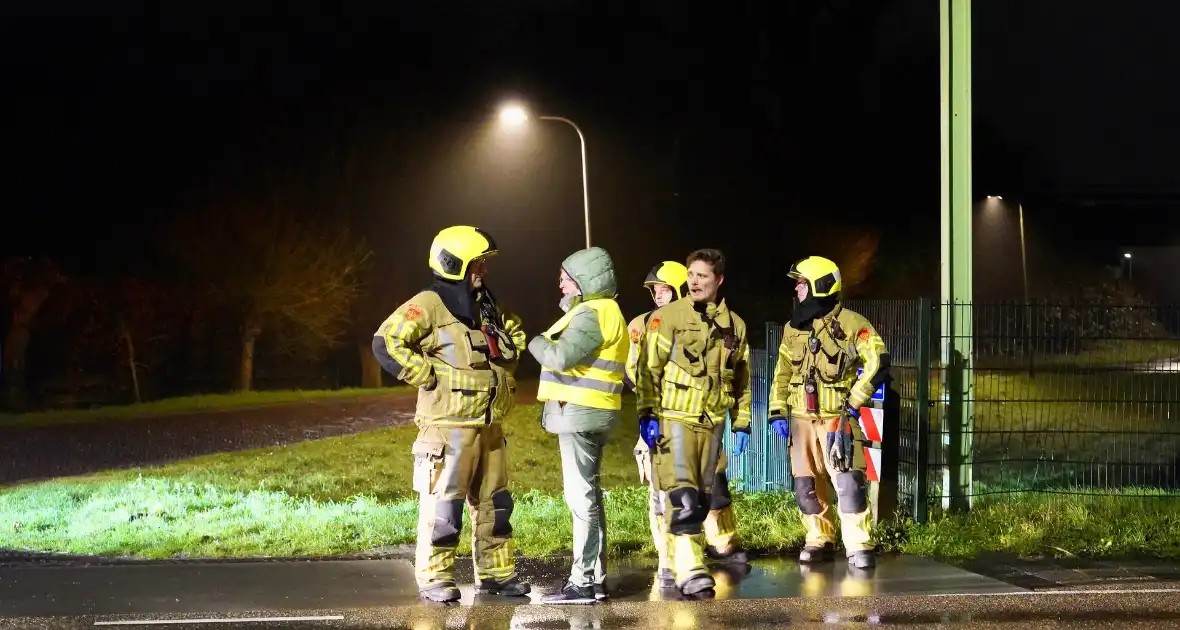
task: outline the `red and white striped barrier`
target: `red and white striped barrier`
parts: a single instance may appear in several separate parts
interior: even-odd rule
[[[884,410],[874,407],[862,406],[859,411],[859,422],[866,439],[872,442],[879,443],[883,441],[883,426]],[[869,481],[880,481],[881,460],[882,452],[880,447],[864,446],[864,453],[866,464],[866,476]]]

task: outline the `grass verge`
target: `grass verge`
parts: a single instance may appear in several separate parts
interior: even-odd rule
[[[0,548],[152,558],[298,556],[354,553],[414,542],[417,505],[409,490],[411,478],[409,450],[415,428],[405,426],[287,446],[200,457],[158,467],[95,474],[19,486],[0,491]],[[1155,555],[1180,558],[1180,515],[1175,500],[1137,496],[1103,497],[1062,497],[1038,495],[979,502],[968,516],[936,514],[928,525],[896,520],[882,523],[876,535],[886,550],[966,558],[985,551],[1004,551],[1027,555]],[[571,539],[571,521],[561,496],[561,473],[555,438],[539,428],[537,406],[524,406],[507,418],[511,484],[517,502],[513,522],[520,551],[533,557],[566,551]],[[631,450],[636,438],[635,423],[628,417],[611,438],[604,460],[609,552],[614,556],[654,552],[648,539],[645,488],[638,486]],[[741,534],[749,548],[770,553],[800,548],[804,532],[790,492],[734,496]],[[466,554],[470,529],[466,522],[460,550]]]
[[[317,401],[351,400],[413,392],[411,388],[399,386],[378,388],[350,388],[335,390],[296,390],[258,391],[200,395],[170,398],[136,404],[98,407],[85,409],[51,410],[17,414],[0,414],[0,426],[23,427],[156,417],[187,413],[225,411],[245,408]]]
[[[1131,557],[1147,555],[1180,560],[1180,496],[1163,494],[1155,490],[1129,488],[1102,495],[1028,494],[978,500],[970,514],[933,513],[928,524],[919,525],[903,520],[884,524],[876,534],[885,545],[908,553],[948,557],[971,558],[985,552],[1003,552],[1029,557]]]

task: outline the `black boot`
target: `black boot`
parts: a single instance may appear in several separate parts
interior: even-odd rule
[[[681,593],[686,596],[697,595],[707,591],[713,590],[715,586],[715,580],[708,574],[702,574],[690,578],[680,587]]]
[[[862,570],[874,568],[876,564],[874,551],[869,550],[850,553],[846,556],[850,568],[858,569]]]
[[[825,543],[822,547],[818,547],[809,545],[804,547],[799,556],[799,563],[819,563],[833,560],[834,550],[834,545],[830,543]]]
[[[420,597],[436,602],[445,603],[459,600],[461,596],[460,592],[453,582],[440,582],[420,589]]]
[[[717,551],[714,547],[711,546],[706,548],[706,555],[711,559],[719,561],[728,564],[749,564],[748,554],[743,549],[737,549],[729,553],[723,554]]]
[[[513,577],[502,583],[491,580],[481,580],[476,590],[477,594],[496,595],[510,597],[521,597],[526,595],[531,592],[531,586],[527,583],[522,581],[517,577]]]

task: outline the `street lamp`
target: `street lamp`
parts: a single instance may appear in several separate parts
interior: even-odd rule
[[[1128,281],[1133,283],[1133,263],[1132,254],[1129,252],[1124,253],[1124,257],[1127,261],[1128,265]]]
[[[1026,250],[1025,234],[1023,216],[1023,206],[1021,202],[1018,202],[1018,215],[1023,283],[1026,326],[1026,343],[1031,343],[1032,331],[1032,318],[1027,269]],[[989,195],[987,200],[1003,201],[1003,197],[998,195]],[[1033,359],[1031,348],[1029,348],[1030,374],[1031,376]]]
[[[1018,202],[1018,218],[1022,266],[1023,283],[1025,303],[1027,308],[1030,301],[1028,280],[1027,267],[1025,234],[1023,216],[1023,204]],[[989,195],[987,200],[992,200],[1003,201],[1003,197],[998,195],[993,196]],[[1127,254],[1128,259],[1130,254]]]
[[[580,128],[572,121],[566,118],[557,116],[536,116],[540,120],[551,120],[565,123],[574,128],[578,135],[580,142],[584,212],[586,248],[591,248],[590,213],[588,191],[587,167],[585,138]],[[500,109],[500,122],[506,126],[519,126],[525,124],[528,120],[529,116],[526,110],[519,105],[506,105]]]

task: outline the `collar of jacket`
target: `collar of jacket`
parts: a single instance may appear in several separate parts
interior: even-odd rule
[[[486,287],[472,291],[466,280],[452,281],[436,277],[429,289],[437,294],[449,312],[470,328],[478,330],[482,321],[480,314],[480,301],[489,300],[494,306],[494,297]]]

